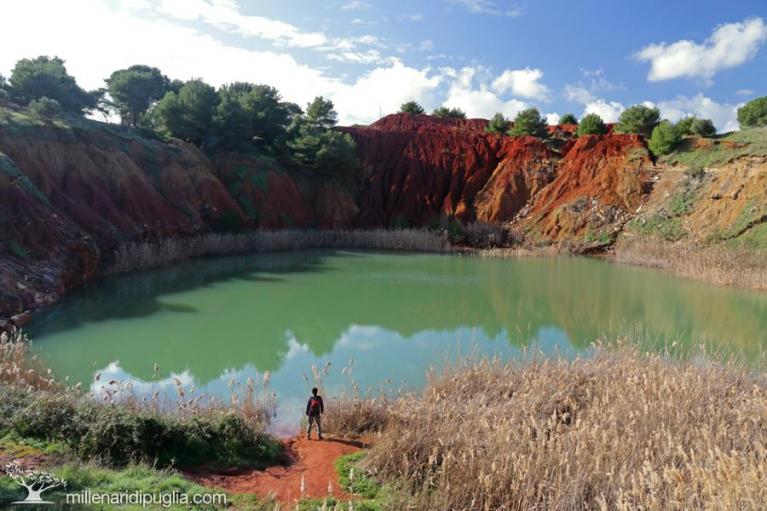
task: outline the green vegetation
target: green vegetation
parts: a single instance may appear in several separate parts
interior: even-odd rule
[[[68,74],[64,65],[64,61],[56,57],[52,58],[43,56],[32,59],[22,59],[17,62],[12,72],[10,79],[9,95],[13,101],[22,104],[27,104],[31,101],[46,98],[57,101],[64,111],[75,113],[81,113],[95,108],[101,96],[101,92],[87,92],[78,86],[74,78]]]
[[[508,130],[509,122],[502,113],[498,112],[491,118],[485,130],[488,133],[499,134],[504,135]]]
[[[219,103],[219,99],[214,88],[201,80],[195,79],[184,84],[177,93],[172,91],[167,92],[157,105],[153,112],[159,131],[171,137],[179,138],[197,145],[201,145],[205,137],[210,135],[213,122],[213,116]]]
[[[681,142],[682,138],[681,133],[669,121],[665,120],[657,125],[652,131],[652,135],[648,144],[651,151],[657,156],[665,155],[670,153]]]
[[[530,108],[520,111],[515,118],[513,126],[509,132],[510,136],[533,136],[541,138],[547,137],[548,133],[546,129],[546,122],[541,116],[539,111],[535,108]]]
[[[575,115],[570,113],[566,113],[559,119],[559,123],[560,125],[571,124],[577,125],[578,121]]]
[[[221,410],[212,410],[188,416],[133,408],[120,404],[100,404],[83,397],[59,393],[22,391],[7,387],[0,387],[0,398],[3,403],[3,417],[0,423],[0,433],[17,435],[22,438],[63,442],[83,460],[97,460],[111,466],[123,466],[132,462],[142,461],[164,467],[176,465],[187,466],[213,462],[226,466],[258,465],[263,466],[274,462],[280,452],[279,444],[263,433],[263,424],[246,420],[239,415]]]
[[[56,116],[61,112],[61,106],[57,100],[46,97],[41,97],[43,98],[31,100],[28,105],[30,111],[39,116],[49,118]]]
[[[578,136],[589,135],[599,135],[607,133],[607,129],[601,117],[597,114],[591,113],[593,114],[588,114],[582,118],[578,126],[577,132]]]
[[[621,115],[615,129],[619,133],[624,133],[639,134],[649,138],[653,130],[660,120],[660,111],[656,108],[643,105],[635,105],[625,110]]]
[[[421,114],[425,114],[425,109],[418,103],[414,101],[409,101],[401,105],[400,112],[403,113],[416,114],[420,115]]]
[[[696,187],[691,187],[673,196],[666,207],[648,216],[641,216],[630,221],[627,225],[628,230],[644,237],[652,237],[671,242],[679,240],[687,236],[687,232],[683,225],[682,218],[691,211],[698,196]]]
[[[695,119],[692,124],[691,129],[693,134],[703,137],[713,137],[716,133],[716,129],[711,119]]]
[[[466,116],[465,112],[458,108],[450,108],[443,106],[435,109],[432,113],[433,116],[446,118],[466,120]]]
[[[130,126],[138,126],[143,116],[152,104],[162,98],[171,88],[171,82],[158,68],[142,65],[135,65],[128,68],[115,71],[110,77],[106,79],[107,89],[113,103],[120,115],[123,123]]]
[[[660,158],[661,162],[673,165],[681,165],[691,168],[716,168],[740,157],[747,156],[767,156],[767,127],[740,130],[723,136],[719,136],[707,141],[706,145],[695,144],[693,139],[686,139],[671,153]]]
[[[763,127],[767,126],[767,95],[750,101],[737,110],[737,117],[740,124],[741,128],[746,128]]]

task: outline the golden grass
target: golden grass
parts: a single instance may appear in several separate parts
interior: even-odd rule
[[[39,359],[29,354],[29,341],[21,331],[12,327],[8,331],[0,332],[0,383],[30,390],[57,390],[60,386],[53,376],[51,370],[46,368]]]
[[[426,389],[418,395],[406,395],[391,403],[385,427],[366,458],[366,467],[379,479],[401,489],[401,509],[438,510],[543,510],[622,509],[665,510],[761,510],[767,508],[767,383],[764,375],[733,363],[713,363],[697,356],[683,361],[622,346],[616,350],[597,349],[592,358],[573,360],[537,360],[507,363],[492,359],[471,363],[432,376]]]
[[[767,251],[713,245],[697,248],[688,244],[674,243],[648,238],[648,239],[625,241],[617,244],[614,257],[617,262],[665,269],[684,277],[708,281],[718,284],[767,290]]]
[[[114,253],[114,261],[106,273],[110,275],[158,267],[182,260],[199,257],[242,254],[253,252],[269,252],[325,248],[332,249],[359,249],[407,251],[442,252],[450,250],[450,246],[445,238],[428,230],[418,229],[404,229],[398,230],[375,229],[371,230],[303,230],[257,231],[244,234],[212,234],[191,238],[166,239],[160,242],[134,242],[122,246]]]

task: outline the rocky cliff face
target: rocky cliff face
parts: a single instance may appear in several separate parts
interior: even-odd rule
[[[386,117],[367,127],[342,128],[356,139],[362,172],[358,189],[300,171],[288,171],[276,161],[265,156],[228,153],[208,155],[183,142],[167,144],[116,127],[89,122],[68,126],[37,122],[0,122],[0,316],[8,316],[57,299],[66,291],[101,274],[117,247],[127,242],[190,236],[209,232],[251,229],[378,227],[427,224],[446,215],[466,222],[505,223],[525,230],[532,238],[560,242],[614,232],[648,193],[648,169],[652,166],[642,138],[622,134],[573,139],[571,127],[551,127],[552,138],[547,143],[532,137],[507,137],[484,133],[487,121],[439,119],[423,115],[398,114]]]

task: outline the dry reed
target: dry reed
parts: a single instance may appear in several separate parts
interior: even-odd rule
[[[689,244],[673,243],[652,239],[626,241],[618,244],[615,251],[616,262],[666,269],[684,277],[708,281],[718,284],[767,290],[767,251],[742,248],[732,248],[721,245],[711,245],[698,248]]]
[[[241,254],[256,252],[269,252],[314,249],[360,249],[406,251],[441,252],[450,250],[450,246],[445,238],[427,230],[415,229],[389,230],[381,229],[372,230],[302,230],[258,231],[242,234],[211,234],[190,238],[171,238],[156,242],[133,242],[122,246],[114,253],[114,261],[105,273],[110,275],[154,268],[190,258]]]
[[[29,390],[58,390],[60,386],[53,376],[51,370],[45,367],[39,359],[29,354],[29,342],[25,335],[18,329],[11,327],[8,331],[0,332],[0,383],[10,385]]]
[[[598,349],[592,358],[573,360],[533,360],[528,363],[486,360],[461,366],[432,377],[422,394],[402,396],[390,409],[386,427],[366,458],[366,466],[376,477],[402,488],[401,508],[431,510],[530,510],[641,509],[646,510],[731,509],[767,509],[767,382],[764,375],[732,363],[717,364],[696,357],[683,361],[622,346],[618,351]]]

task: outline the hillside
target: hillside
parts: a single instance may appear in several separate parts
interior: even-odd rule
[[[685,243],[712,243],[765,248],[767,208],[765,130],[752,130],[714,139],[686,139],[677,152],[655,163],[641,136],[614,134],[576,138],[568,127],[550,127],[551,137],[545,141],[532,137],[508,137],[484,133],[485,120],[458,121],[422,115],[399,114],[387,116],[367,127],[340,128],[356,140],[361,172],[353,183],[315,174],[262,154],[234,152],[207,153],[182,141],[167,143],[137,131],[89,120],[70,118],[42,119],[22,109],[7,105],[0,109],[0,304],[0,316],[9,317],[59,299],[67,291],[101,275],[110,264],[116,249],[125,243],[190,237],[215,232],[243,232],[252,229],[414,227],[429,226],[439,219],[454,218],[466,224],[475,222],[501,224],[523,236],[528,247],[553,244],[573,252],[603,250],[616,242],[648,238]]]

